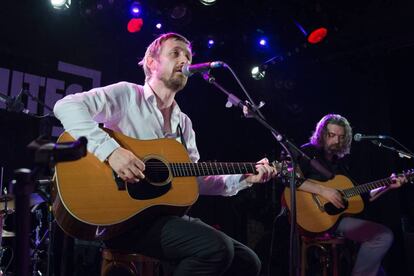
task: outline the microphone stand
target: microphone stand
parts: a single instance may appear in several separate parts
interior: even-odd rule
[[[414,158],[414,155],[411,153],[406,152],[401,150],[399,150],[393,147],[385,145],[377,140],[372,140],[371,142],[379,147],[385,148],[392,151],[397,153],[400,158],[405,158],[410,159]]]
[[[324,175],[332,177],[332,174],[323,167],[320,163],[315,160],[311,160],[307,155],[283,135],[271,126],[264,118],[259,111],[257,106],[247,101],[243,102],[233,94],[229,92],[218,83],[208,70],[207,72],[202,73],[203,78],[209,83],[215,86],[227,96],[228,104],[241,108],[245,116],[248,117],[254,118],[262,125],[269,130],[278,143],[282,146],[291,157],[291,165],[293,169],[289,175],[290,177],[289,186],[291,193],[291,208],[290,212],[291,216],[290,248],[289,259],[289,266],[290,276],[299,275],[300,268],[297,264],[299,263],[298,236],[296,221],[296,175],[295,171],[297,158],[303,158]],[[226,63],[225,66],[232,71]]]
[[[39,104],[46,109],[52,112],[53,112],[53,108],[52,108],[42,101],[40,100],[36,97],[31,94],[29,90],[24,90],[24,91],[31,99]]]

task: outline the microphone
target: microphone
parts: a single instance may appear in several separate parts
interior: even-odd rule
[[[384,135],[365,135],[358,133],[357,132],[354,136],[354,141],[358,142],[362,140],[379,140],[388,139],[388,136]]]
[[[207,71],[211,69],[222,67],[226,64],[225,63],[221,61],[212,61],[214,62],[209,62],[196,64],[190,65],[192,64],[185,64],[182,68],[182,73],[186,76],[188,77],[195,73],[199,72],[203,72]]]

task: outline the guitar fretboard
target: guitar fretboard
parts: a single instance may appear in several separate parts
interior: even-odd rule
[[[342,190],[343,194],[344,192],[345,197],[349,198],[358,195],[369,192],[370,191],[381,187],[388,186],[393,183],[392,182],[391,178],[387,178],[383,179],[360,185],[350,188]]]
[[[220,162],[201,162],[197,163],[171,163],[169,164],[174,177],[193,176],[219,175],[233,174],[237,174],[256,173],[255,163],[250,163]]]

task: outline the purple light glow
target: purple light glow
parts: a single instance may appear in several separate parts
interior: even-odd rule
[[[142,10],[141,12],[141,6],[139,2],[135,1],[131,4],[130,8],[130,12],[132,16],[137,17],[141,14]]]

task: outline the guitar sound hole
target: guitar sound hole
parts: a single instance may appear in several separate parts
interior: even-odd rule
[[[142,200],[149,199],[153,199],[158,197],[168,192],[171,187],[171,183],[167,181],[169,177],[169,171],[167,165],[161,161],[157,159],[152,158],[145,161],[145,179],[135,183],[127,183],[127,189],[129,194],[132,198]]]
[[[327,214],[332,215],[336,215],[341,213],[348,208],[348,201],[344,201],[345,208],[338,208],[336,207],[331,203],[330,202],[324,205],[324,208]]]
[[[163,161],[157,159],[151,158],[152,159],[148,159],[145,163],[146,168],[144,173],[147,181],[152,184],[158,185],[161,183],[166,183],[164,182],[168,180],[169,175],[169,171],[167,165],[162,162]]]

